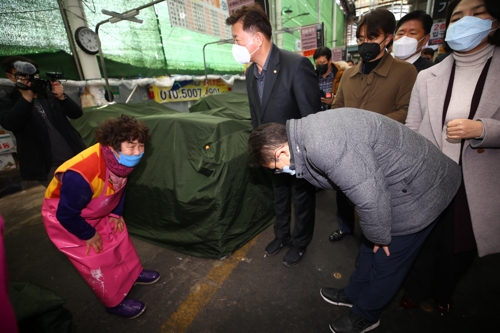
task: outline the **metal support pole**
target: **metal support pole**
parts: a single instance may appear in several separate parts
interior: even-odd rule
[[[221,40],[204,44],[203,48],[202,49],[203,57],[204,69],[205,79],[205,83],[203,84],[207,85],[208,83],[207,68],[206,64],[205,49],[206,46],[212,44],[222,44],[231,43],[234,41],[231,39],[224,39],[226,40]]]
[[[106,68],[100,40],[98,32],[99,28],[102,24],[110,22],[114,18],[112,17],[100,22],[96,25],[95,32],[97,36],[97,41],[99,52],[100,61],[106,84],[106,88],[108,92],[109,103],[110,102],[112,102],[114,98],[113,98],[109,84]],[[129,12],[135,10],[139,11],[145,8],[152,6],[161,2],[166,1],[164,0],[157,0],[135,8],[131,10],[129,10]],[[111,23],[115,23],[114,21]]]
[[[137,84],[136,84],[129,95],[125,102],[126,103],[128,103],[133,94],[136,90],[138,86]]]
[[[337,41],[337,29],[336,24],[337,20],[337,6],[338,6],[336,2],[333,2],[333,15],[332,26],[333,24],[332,31],[332,47],[336,47]]]
[[[64,7],[62,0],[57,0],[61,14],[70,45],[70,48],[73,55],[79,78],[79,80],[83,80],[84,78],[82,71],[81,65],[77,55],[77,52],[75,47],[75,43],[68,20]]]
[[[103,72],[105,80],[107,93],[108,93],[108,102],[112,102],[114,100],[109,83],[107,72],[104,60],[104,58],[101,45],[100,38],[97,32],[98,30],[98,26],[96,27],[96,31],[97,43],[99,52],[99,56],[101,64],[101,68]]]
[[[433,14],[433,12],[434,0],[428,0],[427,3],[426,12],[427,14],[432,16]]]

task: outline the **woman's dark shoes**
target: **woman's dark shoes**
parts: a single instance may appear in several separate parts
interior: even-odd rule
[[[448,303],[444,306],[442,306],[437,300],[435,301],[436,305],[438,311],[441,316],[444,316],[448,314],[451,308],[451,304],[449,303]]]
[[[141,274],[140,274],[135,283],[136,284],[153,284],[157,282],[160,278],[160,273],[156,271],[152,270],[142,270]]]
[[[415,308],[418,304],[410,300],[406,295],[403,295],[400,302],[400,308],[403,310],[407,310]]]
[[[146,307],[145,304],[139,301],[127,298],[125,298],[120,304],[114,307],[106,307],[106,312],[110,314],[117,315],[129,319],[133,319],[138,317],[144,312]]]

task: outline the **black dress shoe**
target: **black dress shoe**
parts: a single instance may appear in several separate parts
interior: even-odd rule
[[[283,239],[279,238],[276,238],[268,244],[265,249],[266,256],[267,255],[274,255],[280,252],[281,248],[288,246],[292,244],[292,242],[291,238],[287,238]]]
[[[301,259],[306,250],[306,247],[302,247],[295,245],[293,245],[288,251],[285,256],[283,260],[283,264],[287,266],[291,266],[297,264]]]
[[[331,332],[336,333],[362,333],[370,331],[374,329],[380,325],[380,319],[376,322],[370,322],[363,318],[351,312],[338,318],[329,325]]]
[[[344,235],[340,230],[336,230],[329,236],[329,240],[332,242],[338,241],[342,239],[344,236]]]

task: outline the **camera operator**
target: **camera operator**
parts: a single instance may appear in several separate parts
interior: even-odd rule
[[[82,116],[83,112],[79,105],[72,100],[66,95],[60,81],[38,80],[38,65],[33,61],[24,57],[15,56],[4,59],[2,65],[8,79],[14,83],[17,89],[0,99],[0,125],[5,129],[13,132],[17,142],[17,150],[21,177],[26,180],[37,180],[46,187],[50,182],[57,167],[86,148],[80,135],[69,122],[68,118],[76,119]]]

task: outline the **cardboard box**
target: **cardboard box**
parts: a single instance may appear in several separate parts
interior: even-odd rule
[[[0,171],[5,171],[9,170],[16,169],[16,164],[12,154],[10,153],[2,153],[4,154],[0,154]]]
[[[9,153],[16,152],[16,150],[12,139],[10,134],[1,134],[0,137],[0,154],[4,154]]]

